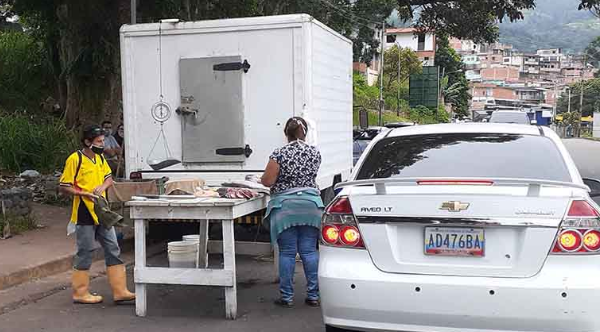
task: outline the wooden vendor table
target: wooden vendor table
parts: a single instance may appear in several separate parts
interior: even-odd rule
[[[166,198],[129,201],[126,205],[130,207],[130,214],[135,226],[135,262],[134,277],[136,296],[136,315],[141,316],[146,316],[147,310],[147,284],[168,284],[217,286],[225,288],[225,296],[226,318],[235,320],[237,312],[237,300],[234,228],[233,224],[235,219],[266,208],[268,199],[265,195],[251,200],[214,198],[176,199]],[[200,221],[199,268],[180,268],[146,267],[146,236],[145,221],[150,223],[157,220],[175,222]],[[208,221],[214,222],[218,221],[222,222],[224,269],[208,269],[208,256],[207,252],[208,240]]]

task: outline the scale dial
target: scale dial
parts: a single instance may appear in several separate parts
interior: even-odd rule
[[[152,106],[151,113],[153,118],[158,122],[165,122],[170,118],[172,113],[171,108],[166,102],[160,101],[159,101]]]

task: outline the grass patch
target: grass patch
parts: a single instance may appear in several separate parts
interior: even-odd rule
[[[385,111],[382,115],[383,123],[384,125],[388,123],[403,122],[409,122],[408,118],[401,116],[397,116],[395,112]],[[378,111],[368,111],[368,122],[369,126],[378,126]],[[353,113],[353,126],[360,126],[359,119],[359,111],[355,110]]]
[[[37,228],[37,220],[32,216],[12,216],[8,215],[6,216],[0,216],[0,234],[3,234],[5,228],[7,223],[7,221],[10,226],[10,230],[12,235],[16,235],[21,234],[27,231],[32,230]]]
[[[34,169],[44,173],[49,173],[62,168],[66,159],[78,146],[75,132],[66,128],[62,120],[53,118],[37,117],[21,113],[14,113],[10,114],[0,113],[0,169],[8,170],[17,173],[27,169]]]

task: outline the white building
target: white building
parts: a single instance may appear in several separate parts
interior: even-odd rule
[[[387,29],[386,32],[385,48],[386,50],[396,45],[404,48],[408,48],[416,52],[419,58],[422,62],[424,66],[434,66],[435,51],[436,47],[435,34],[431,33],[420,33],[414,28],[394,28],[392,29]]]

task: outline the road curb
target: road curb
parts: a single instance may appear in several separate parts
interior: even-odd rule
[[[57,258],[53,260],[36,265],[29,266],[20,270],[4,275],[0,275],[0,290],[4,290],[30,281],[62,273],[72,269],[72,265],[74,254],[69,254]],[[134,250],[133,245],[135,240],[131,239],[126,239],[121,246],[123,252],[129,252]],[[104,258],[102,248],[99,247],[94,250],[93,257],[93,261],[97,261]]]

